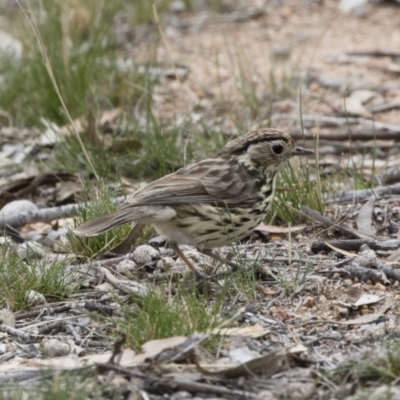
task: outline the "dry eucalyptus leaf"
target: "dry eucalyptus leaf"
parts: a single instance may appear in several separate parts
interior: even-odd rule
[[[214,329],[211,333],[213,334],[225,336],[234,336],[238,335],[246,337],[259,338],[264,336],[270,332],[270,330],[265,328],[257,323],[257,324],[250,326],[239,327],[225,328],[218,328]]]
[[[4,309],[0,309],[0,323],[13,327],[15,327],[15,317],[13,313],[7,309],[3,308]]]
[[[374,195],[369,198],[369,199],[361,208],[359,211],[357,219],[357,228],[362,232],[367,234],[371,234],[375,235],[376,231],[372,224],[372,215],[374,207],[375,201],[375,197]]]

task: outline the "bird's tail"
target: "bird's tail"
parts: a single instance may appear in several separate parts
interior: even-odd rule
[[[114,213],[98,217],[83,224],[74,229],[73,233],[79,236],[96,236],[122,224],[130,222],[134,220],[129,218],[129,211],[125,210],[120,210]]]

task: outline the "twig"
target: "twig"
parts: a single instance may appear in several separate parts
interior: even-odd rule
[[[115,287],[120,290],[124,293],[129,294],[135,293],[139,295],[144,295],[148,293],[148,288],[143,284],[128,280],[119,280],[113,276],[113,275],[107,268],[99,266],[99,271],[103,273],[107,280]]]
[[[356,264],[352,264],[344,267],[343,271],[345,275],[349,274],[353,277],[357,278],[361,281],[365,282],[370,281],[374,284],[380,282],[378,283],[386,284],[390,283],[387,278],[383,271],[379,271],[364,267],[360,266]]]
[[[304,213],[312,218],[328,227],[332,227],[344,234],[348,235],[354,238],[359,239],[363,238],[364,239],[369,238],[367,239],[371,239],[374,237],[364,233],[348,228],[343,227],[335,223],[328,218],[322,215],[318,211],[313,210],[306,206],[302,206],[301,208]]]
[[[36,338],[36,339],[41,336],[37,335],[32,335],[27,333],[22,330],[14,328],[10,326],[4,324],[0,324],[0,331],[5,332],[13,336],[15,336],[21,339],[26,341],[30,341]]]
[[[164,394],[178,390],[187,391],[191,393],[206,393],[224,396],[231,396],[232,398],[243,399],[252,399],[257,397],[254,393],[233,389],[233,390],[220,386],[203,383],[186,381],[177,379],[168,380],[164,378],[160,378],[143,374],[120,366],[119,365],[107,363],[108,364],[97,364],[101,371],[107,370],[111,370],[132,378],[141,379],[145,384],[145,390],[152,393],[162,392]]]
[[[395,281],[400,281],[400,270],[398,269],[394,269],[387,266],[382,262],[378,261],[377,265],[374,267],[378,270],[381,271],[390,279],[397,280]]]
[[[82,203],[78,204],[69,204],[58,207],[54,207],[46,208],[31,212],[25,212],[13,217],[7,218],[0,221],[0,230],[4,230],[5,226],[8,225],[15,228],[21,227],[27,224],[37,222],[43,222],[48,223],[56,219],[67,218],[76,215],[81,207],[92,207],[95,202],[89,202],[83,205]],[[126,199],[122,196],[112,200],[116,203],[119,203]]]

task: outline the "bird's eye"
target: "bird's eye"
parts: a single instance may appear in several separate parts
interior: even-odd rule
[[[278,155],[282,153],[283,151],[283,146],[281,145],[274,145],[273,147],[272,145],[272,149],[274,153]]]

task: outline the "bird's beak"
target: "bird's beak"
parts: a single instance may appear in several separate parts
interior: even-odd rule
[[[300,147],[296,147],[294,151],[292,153],[293,156],[303,156],[314,155],[314,151],[312,150],[307,149]]]

